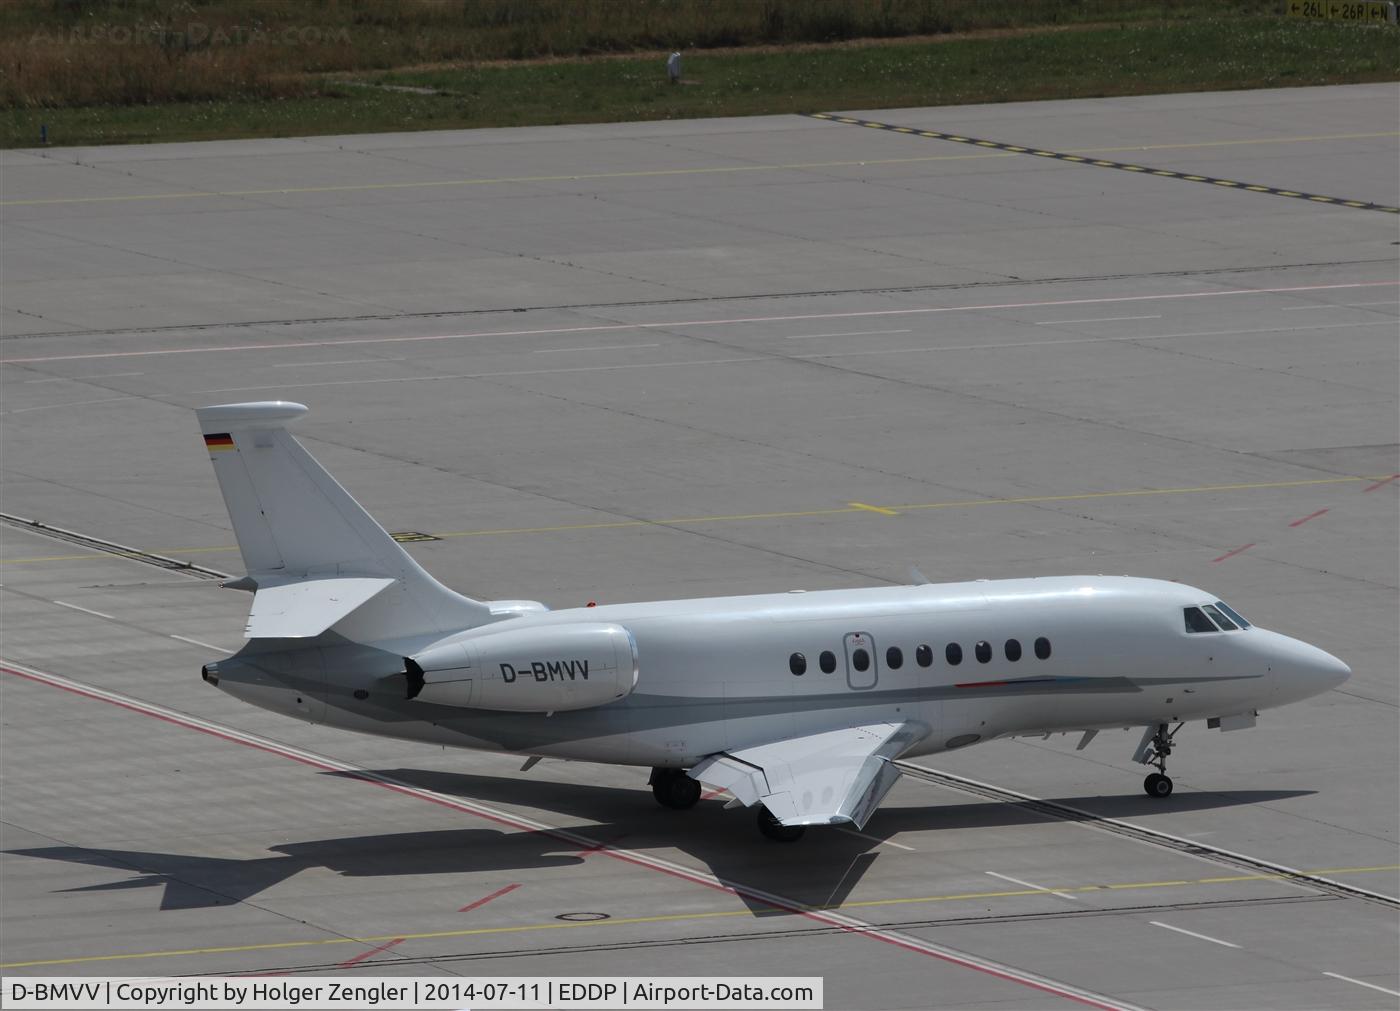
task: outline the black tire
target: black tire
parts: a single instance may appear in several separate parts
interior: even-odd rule
[[[1152,773],[1145,778],[1143,786],[1147,795],[1156,798],[1165,798],[1171,795],[1173,791],[1173,781],[1165,775],[1158,773]]]
[[[760,806],[758,812],[757,821],[758,829],[764,837],[777,842],[794,842],[801,838],[805,832],[805,826],[788,826],[783,824],[769,812],[766,807]]]
[[[667,808],[677,810],[689,809],[697,803],[701,795],[701,784],[687,775],[683,771],[674,769],[658,769],[653,772],[651,783],[654,796],[658,803]]]

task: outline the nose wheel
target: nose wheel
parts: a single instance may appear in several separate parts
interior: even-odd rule
[[[1141,761],[1145,764],[1156,765],[1158,771],[1150,774],[1144,779],[1143,785],[1145,793],[1150,797],[1165,798],[1173,793],[1173,781],[1165,774],[1166,758],[1172,753],[1174,737],[1184,724],[1179,723],[1173,730],[1166,723],[1156,725],[1155,732],[1146,744]]]
[[[683,770],[670,768],[654,768],[651,773],[650,782],[655,799],[664,807],[677,810],[684,810],[693,807],[700,798],[702,789],[700,783],[686,774]]]

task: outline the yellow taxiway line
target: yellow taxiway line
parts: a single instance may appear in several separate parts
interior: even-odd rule
[[[613,529],[694,525],[713,523],[803,518],[870,513],[896,517],[903,512],[999,505],[1032,504],[1119,498],[1195,494],[1307,487],[1333,484],[1377,481],[1391,475],[1365,475],[1273,482],[1261,482],[1148,489],[1133,489],[1049,495],[964,500],[879,506],[853,502],[846,506],[822,509],[683,517],[651,520],[629,520],[531,527],[499,528],[431,534],[437,539],[534,534]],[[95,550],[89,553],[40,556],[0,560],[0,565],[9,565],[93,559],[99,553]],[[179,547],[151,549],[155,553],[171,556],[229,552],[238,550],[233,546]],[[122,552],[112,551],[112,555],[121,556]]]
[[[651,924],[753,916],[751,908],[654,915],[579,922],[557,921],[515,925],[474,927],[440,931],[412,932],[359,937],[337,937],[95,955],[1,963],[0,969],[17,969],[111,961],[122,961],[281,950],[351,944],[370,945],[392,940],[422,940],[600,927]],[[839,905],[805,907],[814,912],[1046,895],[1057,893],[1081,893],[1292,880],[1292,874],[1250,874],[1189,879],[955,893],[846,902]],[[1400,864],[1369,867],[1323,868],[1302,873],[1331,875],[1396,872]]]
[[[908,164],[1014,156],[1016,152],[983,151],[973,154],[813,162],[701,167],[611,172],[470,178],[234,190],[167,192],[162,193],[0,200],[0,206],[27,206],[249,197],[299,194],[536,183],[675,176]],[[1396,137],[1400,132],[1383,132],[1311,135],[1301,136],[1069,149],[1069,153],[1087,154],[1145,150],[1180,150],[1241,145],[1276,144]]]

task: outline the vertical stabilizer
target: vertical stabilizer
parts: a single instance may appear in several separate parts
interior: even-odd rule
[[[336,629],[353,638],[380,638],[452,631],[493,620],[488,606],[447,589],[426,573],[289,433],[286,426],[308,412],[302,404],[279,401],[212,406],[196,411],[248,574],[261,590],[320,581],[326,593],[299,594],[307,600],[319,596],[338,601],[349,576],[392,580],[396,586],[352,604],[348,595],[344,602],[344,622]],[[296,628],[294,613],[281,626]],[[250,620],[249,635],[259,634]],[[254,614],[261,608],[255,597]]]

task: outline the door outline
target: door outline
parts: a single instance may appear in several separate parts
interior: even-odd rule
[[[849,689],[860,691],[874,689],[878,682],[878,655],[875,649],[873,638],[868,632],[852,632],[844,635],[847,680]],[[864,672],[857,671],[853,659],[853,654],[856,649],[863,649],[868,652],[870,659],[869,669]]]

